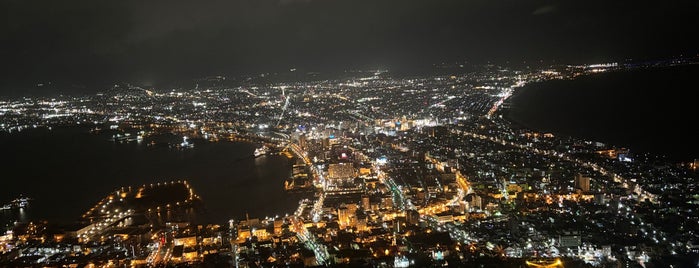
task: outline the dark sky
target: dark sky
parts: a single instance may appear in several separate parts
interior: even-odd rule
[[[123,81],[160,82],[172,79],[186,79],[215,74],[230,75],[297,68],[310,71],[338,70],[360,67],[382,67],[394,69],[410,69],[445,61],[467,60],[471,62],[541,60],[573,63],[697,53],[696,33],[699,28],[699,1],[638,1],[588,0],[584,1],[472,0],[222,0],[218,1],[72,0],[0,0],[1,23],[0,28],[0,89],[49,81],[84,83]]]

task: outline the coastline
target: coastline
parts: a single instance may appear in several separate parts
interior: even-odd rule
[[[213,221],[225,222],[229,219],[244,217],[248,212],[251,217],[261,217],[293,212],[300,197],[285,193],[282,182],[292,173],[287,157],[272,155],[256,158],[251,157],[256,145],[248,142],[200,142],[192,149],[184,150],[158,146],[149,147],[145,144],[129,143],[116,143],[107,139],[105,135],[88,133],[87,128],[55,128],[51,131],[41,130],[0,135],[0,140],[5,146],[6,151],[14,156],[8,164],[8,174],[13,174],[13,179],[6,182],[2,194],[8,198],[22,194],[34,199],[27,212],[30,220],[46,220],[57,223],[69,223],[79,220],[79,216],[107,194],[120,187],[185,179],[191,183],[195,191],[201,195],[209,218]],[[48,208],[57,202],[64,204],[63,209],[57,211]],[[281,196],[280,200],[268,200],[268,196]],[[36,182],[27,187],[25,182]],[[244,201],[253,198],[254,202]],[[79,190],[85,188],[91,189],[87,191]]]
[[[532,83],[516,90],[499,112],[503,118],[517,127],[543,132],[549,132],[559,136],[567,136],[585,140],[601,142],[629,149],[636,153],[649,153],[667,158],[674,162],[691,161],[699,156],[692,154],[697,151],[697,143],[692,144],[693,130],[689,124],[684,123],[692,117],[691,98],[682,99],[681,93],[696,96],[696,92],[685,92],[682,86],[695,74],[699,74],[699,66],[682,66],[657,69],[621,71],[587,76],[569,80],[555,80]],[[683,71],[682,77],[666,77],[669,71]],[[657,90],[658,84],[663,82],[669,84],[662,92]],[[641,82],[629,81],[629,78],[639,78]]]

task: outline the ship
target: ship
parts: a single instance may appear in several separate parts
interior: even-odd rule
[[[268,153],[269,152],[269,148],[268,147],[263,145],[263,146],[256,149],[253,154],[254,157],[259,157],[264,155]]]
[[[28,206],[30,199],[31,198],[20,196],[12,201],[12,205],[15,207],[19,208],[23,208]]]
[[[13,200],[8,204],[3,205],[0,209],[1,210],[7,210],[15,208],[24,208],[28,206],[31,199],[27,197],[26,197],[21,196]]]
[[[186,136],[184,136],[182,142],[178,144],[169,144],[168,146],[171,148],[183,150],[187,149],[191,149],[194,148],[194,144],[189,142],[189,138]],[[152,146],[157,144],[152,141],[150,145],[148,146]]]
[[[187,136],[185,136],[183,137],[183,141],[180,145],[180,148],[186,149],[190,149],[194,147],[194,144],[190,143]]]

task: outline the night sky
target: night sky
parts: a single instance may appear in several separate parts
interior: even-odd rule
[[[0,0],[2,19],[0,26],[0,90],[53,81],[78,84],[109,83],[116,81],[155,83],[176,79],[188,79],[217,74],[233,75],[286,70],[293,67],[306,71],[336,71],[354,68],[389,68],[393,70],[412,70],[444,61],[495,62],[530,62],[535,61],[577,63],[696,54],[699,47],[696,36],[699,25],[699,1],[616,1],[602,0],[578,1],[478,0],[313,0],[123,1],[75,0],[66,1]]]

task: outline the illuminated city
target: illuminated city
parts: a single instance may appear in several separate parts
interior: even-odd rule
[[[554,66],[540,70],[525,71],[485,65],[482,72],[459,75],[398,79],[378,70],[353,79],[194,89],[153,90],[121,84],[92,96],[61,98],[26,98],[2,102],[2,131],[13,133],[35,128],[51,128],[86,124],[93,132],[113,131],[114,144],[158,145],[155,137],[171,132],[182,139],[165,145],[174,150],[196,150],[196,143],[248,142],[259,144],[252,157],[282,156],[294,162],[292,175],[277,182],[288,191],[313,193],[285,216],[232,219],[228,222],[194,225],[191,216],[201,199],[184,180],[145,185],[126,185],[106,197],[82,215],[84,226],[48,237],[40,231],[47,223],[30,223],[3,236],[2,249],[12,264],[50,263],[76,263],[93,258],[104,261],[95,264],[152,265],[204,261],[210,253],[230,257],[239,268],[259,263],[294,265],[365,264],[400,267],[488,259],[508,265],[508,260],[525,260],[529,267],[558,267],[562,260],[595,266],[628,261],[643,263],[658,255],[696,253],[696,205],[696,199],[678,207],[668,205],[668,193],[682,189],[686,196],[697,196],[696,175],[686,168],[655,168],[652,156],[630,154],[627,149],[518,128],[502,118],[512,92],[529,83],[553,79],[571,79],[592,73],[638,67],[610,64],[590,66]],[[32,201],[16,199],[3,208],[12,209]],[[658,176],[675,178],[676,183],[671,185],[657,181]],[[685,219],[668,226],[662,217]],[[672,60],[661,64],[694,64],[687,60]],[[180,196],[173,187],[182,187]]]
[[[647,142],[668,150],[680,142],[692,155],[667,155],[612,139],[596,139],[528,124],[518,114],[536,104],[522,96],[537,93],[538,86],[595,88],[593,80],[632,74],[695,72],[699,62],[698,53],[650,55],[649,51],[629,49],[647,57],[607,56],[604,49],[589,50],[603,61],[570,60],[553,52],[550,60],[523,60],[528,49],[544,55],[548,45],[534,46],[525,36],[522,49],[502,36],[520,34],[525,29],[494,34],[502,25],[486,25],[470,32],[449,28],[460,13],[446,9],[466,6],[487,11],[497,4],[418,4],[406,1],[404,14],[399,4],[366,4],[369,8],[337,1],[264,1],[254,4],[235,1],[227,12],[197,6],[154,5],[176,18],[164,16],[162,25],[149,10],[124,19],[92,6],[98,31],[85,24],[75,36],[47,28],[36,32],[54,34],[66,42],[47,48],[15,30],[11,38],[37,55],[8,45],[2,47],[16,68],[3,75],[0,94],[0,141],[5,152],[0,199],[0,267],[592,267],[699,267],[699,183],[696,139],[674,133],[670,125],[695,125],[696,106],[684,105],[696,97],[694,85],[683,84],[677,106],[694,118],[677,124],[672,118],[690,118],[661,112],[665,104],[658,104],[647,127],[667,132],[678,140],[674,143],[664,138]],[[426,15],[441,9],[452,17],[431,18],[424,29],[414,23],[396,24],[371,12],[410,17],[424,11]],[[624,92],[614,111],[603,114],[621,121],[645,115],[629,105],[635,98]],[[400,72],[401,60],[424,48],[428,71]],[[539,6],[524,13],[536,20],[567,12],[567,4]],[[109,20],[133,23],[126,36],[117,38],[101,32]],[[575,125],[579,134],[594,128],[569,117],[552,115],[541,121]],[[545,99],[550,103],[583,102],[584,95],[570,90],[565,97]],[[479,54],[455,54],[438,60],[468,44],[470,50],[484,51],[483,60],[461,60]],[[371,67],[343,67],[366,51]],[[90,44],[90,57],[69,48],[84,40]],[[603,110],[604,96],[586,105],[585,110]],[[100,86],[72,81],[73,77],[100,80]],[[367,32],[344,28],[356,16],[351,22],[368,28]],[[343,16],[311,15],[330,8]],[[541,31],[564,32],[577,26],[552,30],[533,22]],[[68,61],[77,54],[75,66],[56,64],[54,60]],[[623,133],[631,139],[646,137],[630,129]],[[27,20],[4,27],[26,30]],[[40,53],[41,48],[61,49],[61,53]],[[206,65],[191,72],[183,71],[187,65]],[[607,37],[625,49],[630,48],[616,37]],[[121,26],[104,30],[119,36]],[[241,40],[222,36],[234,30]],[[492,59],[509,53],[518,54],[504,60]],[[45,62],[55,69],[46,72],[39,66]],[[288,26],[268,16],[289,19]],[[319,72],[329,65],[343,70]],[[134,72],[116,73],[133,65]],[[422,32],[434,41],[420,41]],[[269,44],[283,41],[284,49]],[[64,93],[61,87],[81,89]],[[459,34],[481,37],[473,41]],[[544,38],[531,29],[532,38]],[[562,45],[561,39],[544,39]],[[466,12],[480,21],[488,19]],[[580,24],[598,24],[584,19]]]

